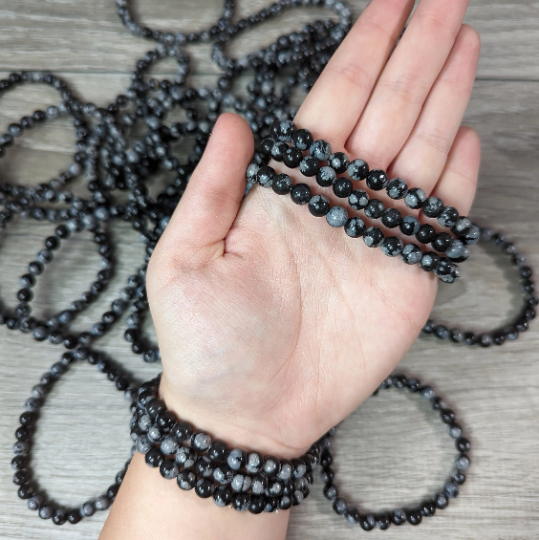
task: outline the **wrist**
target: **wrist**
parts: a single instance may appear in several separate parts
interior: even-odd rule
[[[265,424],[263,417],[257,422],[247,419],[238,414],[232,414],[228,411],[224,411],[215,403],[206,403],[203,407],[194,400],[177,392],[163,374],[160,384],[159,391],[160,398],[164,401],[168,409],[175,413],[177,417],[192,424],[196,429],[210,434],[213,440],[222,440],[231,448],[241,448],[247,451],[253,451],[285,459],[297,458],[308,452],[310,446],[300,447],[289,446],[280,439],[278,432]]]

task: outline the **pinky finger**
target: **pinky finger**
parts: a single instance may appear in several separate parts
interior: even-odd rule
[[[479,136],[473,129],[466,127],[460,127],[455,138],[442,174],[431,194],[441,199],[445,205],[455,207],[461,215],[468,215],[475,196],[479,171],[481,151],[481,145]]]

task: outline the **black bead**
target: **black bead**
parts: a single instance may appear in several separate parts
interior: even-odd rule
[[[448,249],[451,244],[452,239],[450,235],[442,232],[436,235],[436,236],[432,242],[432,246],[435,250],[440,252],[444,252]]]
[[[402,223],[402,216],[399,210],[394,208],[387,208],[382,214],[381,218],[383,225],[389,228],[394,228],[398,226]]]
[[[249,505],[249,512],[253,514],[259,514],[264,511],[264,509],[266,505],[266,500],[264,496],[260,496],[252,495],[251,498]]]
[[[436,197],[432,196],[427,198],[422,208],[422,211],[424,215],[431,218],[435,218],[439,216],[443,210],[444,206],[442,201]]]
[[[376,526],[381,530],[386,530],[390,527],[391,522],[390,518],[388,514],[382,513],[384,514],[378,514],[375,516],[376,522]]]
[[[213,494],[214,501],[218,506],[223,507],[230,505],[232,501],[234,494],[231,489],[227,486],[217,486]]]
[[[208,498],[212,496],[215,490],[215,485],[213,481],[207,478],[200,478],[195,485],[195,491],[198,496],[202,498]]]
[[[296,148],[290,147],[285,150],[283,156],[283,160],[285,165],[290,168],[294,168],[298,166],[303,156],[301,151]]]
[[[372,227],[368,228],[365,232],[363,236],[364,242],[367,246],[372,248],[377,247],[381,245],[384,239],[384,235],[382,231],[377,227]]]
[[[411,509],[406,512],[407,514],[407,519],[410,524],[415,526],[420,524],[422,520],[422,515],[420,509]]]
[[[422,207],[426,200],[426,194],[422,189],[418,188],[413,188],[408,190],[408,191],[404,198],[405,203],[409,208],[414,209],[418,209]]]
[[[292,200],[295,204],[302,205],[308,204],[312,196],[310,187],[306,184],[301,183],[294,185],[290,193]]]
[[[416,238],[420,243],[427,244],[431,243],[436,237],[436,231],[431,225],[425,224],[420,226],[419,230],[416,234]]]
[[[408,236],[415,235],[419,231],[420,225],[418,219],[413,216],[405,216],[402,220],[399,227],[402,233]]]
[[[309,210],[312,215],[316,217],[322,217],[326,215],[329,211],[330,207],[330,203],[328,199],[323,195],[314,195],[309,202]]]
[[[464,437],[460,437],[455,441],[455,445],[457,449],[460,453],[465,453],[469,452],[471,448],[471,444],[469,440]]]
[[[441,421],[447,424],[452,424],[455,420],[455,413],[450,409],[444,408],[440,410]]]
[[[245,493],[238,493],[233,496],[232,502],[232,506],[238,511],[248,511],[250,504],[250,500],[251,498],[249,494]],[[283,509],[287,509],[280,505],[279,507]],[[288,507],[288,509],[291,505],[291,501]]]
[[[334,500],[333,504],[333,508],[336,513],[340,515],[343,515],[346,511],[348,507],[345,499],[339,497]]]
[[[394,200],[399,200],[403,198],[408,191],[407,185],[403,180],[399,178],[395,178],[390,181],[389,182],[386,187],[386,191],[389,197]]]
[[[298,149],[302,151],[309,149],[313,142],[313,138],[311,133],[307,130],[303,129],[299,129],[293,134],[292,139],[294,146]]]
[[[82,519],[82,517],[79,510],[78,509],[74,509],[69,511],[66,516],[69,523],[74,525],[75,524],[79,523]]]
[[[145,459],[146,463],[152,467],[156,468],[160,467],[164,459],[163,454],[157,448],[153,448],[145,454]]]
[[[349,164],[349,160],[345,153],[340,152],[336,152],[331,155],[328,160],[328,165],[332,167],[338,174],[345,172],[347,169]]]
[[[366,216],[371,219],[379,219],[385,209],[383,204],[380,200],[376,199],[371,199],[368,203],[364,210]]]
[[[208,450],[208,455],[211,460],[215,463],[224,463],[228,454],[229,450],[228,446],[223,441],[217,440],[211,444]]]
[[[419,508],[420,513],[421,512],[422,517],[430,517],[434,516],[436,509],[436,507],[433,501],[429,500],[427,500],[422,503]]]
[[[407,515],[405,511],[401,509],[396,509],[390,514],[390,518],[393,524],[399,526],[405,523],[407,519]]]
[[[379,191],[385,188],[388,184],[388,178],[385,172],[381,170],[376,169],[371,171],[368,175],[366,179],[366,184],[368,188],[374,191]]]
[[[367,163],[361,159],[356,159],[351,161],[347,168],[347,172],[349,176],[352,180],[358,181],[362,180],[366,178],[369,172],[369,168]]]
[[[348,198],[348,202],[353,209],[360,210],[364,208],[368,205],[369,201],[369,195],[363,190],[354,190]]]
[[[320,168],[320,163],[318,159],[312,156],[305,156],[299,164],[299,170],[303,175],[308,177],[312,177],[316,175]]]
[[[353,190],[353,186],[352,181],[346,178],[338,178],[333,184],[333,191],[336,196],[340,198],[348,198],[352,194]]]
[[[348,220],[344,227],[345,233],[349,236],[353,238],[357,238],[362,237],[366,229],[364,221],[360,218],[356,217],[353,217],[348,219]]]

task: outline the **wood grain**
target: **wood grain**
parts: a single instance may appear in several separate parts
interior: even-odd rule
[[[399,368],[433,384],[456,410],[473,443],[473,464],[460,496],[449,509],[415,529],[408,526],[370,533],[372,539],[434,539],[531,540],[539,538],[539,328],[537,324],[516,343],[486,350],[468,349],[420,337]],[[472,216],[505,232],[539,269],[539,202],[539,5],[531,0],[481,0],[472,2],[466,21],[479,29],[483,44],[479,74],[466,119],[482,136],[483,154],[480,184]],[[85,99],[101,104],[127,86],[131,65],[151,44],[129,37],[117,18],[113,1],[0,0],[0,78],[13,69],[46,68],[60,72]],[[440,421],[418,400],[392,390],[370,399],[342,425],[336,440],[336,471],[350,477],[341,490],[363,508],[375,509],[417,502],[440,486],[449,471],[454,449]],[[128,456],[130,443],[126,429],[129,416],[127,403],[97,371],[81,365],[74,368],[53,392],[40,421],[34,465],[40,481],[59,502],[81,502],[104,491]],[[9,463],[16,421],[31,387],[56,359],[59,349],[45,345],[36,347],[29,336],[11,333],[0,327],[0,464],[0,538],[7,539],[78,540],[96,538],[106,517],[103,513],[77,526],[56,527],[31,515],[15,494]],[[482,330],[509,320],[517,306],[510,267],[490,250],[477,249],[464,271],[464,279],[454,287],[441,287],[433,316],[448,323]],[[74,135],[64,119],[25,136],[0,168],[1,178],[35,184],[57,174],[70,160]],[[93,249],[88,234],[70,241],[57,256],[62,261],[44,275],[35,300],[38,315],[65,307],[97,271],[97,255],[86,255]],[[333,514],[317,480],[307,503],[294,510],[288,537],[293,540],[334,538],[351,539],[362,533]],[[33,223],[16,221],[0,240],[0,297],[13,299],[23,267],[39,247],[43,232]],[[175,28],[204,26],[219,13],[215,2],[157,0],[135,3],[139,16],[150,25]],[[80,326],[91,324],[119,289],[143,250],[135,234],[122,224],[114,224],[119,270],[104,297],[81,317]],[[34,108],[58,102],[54,91],[35,87],[1,97],[0,130]],[[282,22],[245,36],[235,49],[259,46],[272,36],[320,16],[322,10],[289,12]],[[160,367],[145,365],[131,354],[119,327],[99,345],[144,379],[154,374]],[[194,51],[197,82],[214,81],[218,70],[200,54]],[[258,0],[238,6],[242,16],[267,3]],[[172,74],[175,66],[170,62],[158,67],[157,74]],[[366,2],[355,2],[354,11],[359,12]]]

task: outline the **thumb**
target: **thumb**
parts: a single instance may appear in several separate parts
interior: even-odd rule
[[[246,187],[245,173],[254,151],[253,135],[248,125],[241,117],[225,112],[217,121],[202,157],[191,177],[184,193],[160,241],[168,256],[172,254],[175,259],[195,265],[202,265],[224,254],[225,239],[237,215]]]

